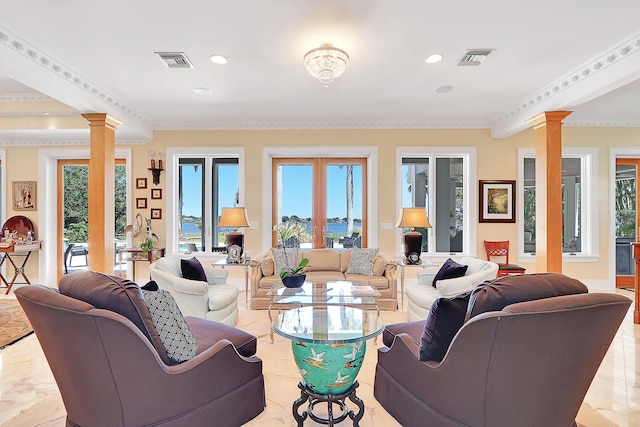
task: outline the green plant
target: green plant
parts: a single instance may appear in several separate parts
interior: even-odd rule
[[[289,265],[287,259],[286,242],[293,238],[299,238],[299,236],[305,232],[306,228],[304,224],[297,222],[290,223],[290,222],[275,224],[274,229],[277,236],[278,244],[281,245],[284,253],[285,260],[285,264]],[[286,267],[282,268],[279,274],[282,279],[288,276],[301,274],[304,268],[308,265],[309,261],[307,258],[302,258],[296,268]]]
[[[145,253],[147,253],[153,250],[154,248],[154,244],[153,240],[149,237],[147,237],[140,245],[140,249]]]

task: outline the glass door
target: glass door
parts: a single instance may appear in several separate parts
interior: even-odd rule
[[[286,246],[294,246],[304,248],[317,248],[326,247],[341,248],[362,247],[366,246],[366,190],[365,186],[366,166],[366,159],[322,158],[305,158],[287,159],[279,158],[273,160],[273,212],[274,224],[283,223],[293,226],[299,226],[302,231],[285,243]],[[274,247],[278,244],[274,233],[272,243]]]
[[[640,159],[616,159],[615,205],[616,243],[616,287],[634,288],[635,265],[631,243],[637,241],[638,217],[637,203],[638,195],[638,178]]]

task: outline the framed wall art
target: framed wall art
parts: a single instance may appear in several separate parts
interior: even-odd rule
[[[136,189],[146,189],[147,187],[147,178],[136,178]]]
[[[12,181],[13,201],[13,210],[36,210],[36,181]]]
[[[515,222],[515,180],[508,180],[486,181],[481,180],[479,183],[479,222],[510,223]]]
[[[161,219],[162,217],[162,210],[159,208],[152,208],[151,211],[151,219]]]
[[[162,189],[152,189],[151,192],[151,199],[162,199]]]
[[[146,209],[147,207],[147,198],[136,198],[136,208],[139,209]]]

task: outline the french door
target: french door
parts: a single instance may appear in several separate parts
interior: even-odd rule
[[[617,158],[616,163],[615,208],[616,222],[616,287],[634,288],[635,264],[631,243],[640,240],[638,235],[639,213],[637,207],[637,203],[640,190],[638,184],[640,176],[640,159],[630,158]]]
[[[367,247],[367,190],[366,186],[367,166],[367,158],[274,158],[272,166],[273,211],[272,216],[274,223],[299,223],[304,225],[304,232],[292,242],[286,243],[304,248],[315,248],[332,247],[336,248]],[[272,246],[277,246],[275,233],[272,233]]]

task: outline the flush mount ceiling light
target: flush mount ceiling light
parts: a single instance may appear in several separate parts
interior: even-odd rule
[[[228,62],[227,58],[224,56],[219,54],[215,54],[210,57],[210,61],[216,64],[221,65],[227,64]]]
[[[318,79],[327,87],[334,79],[342,74],[347,68],[349,61],[349,56],[345,51],[334,47],[331,43],[326,43],[317,48],[311,50],[305,54],[303,59],[305,67],[312,76]]]
[[[431,64],[436,63],[442,61],[443,57],[444,57],[443,54],[439,53],[435,53],[430,55],[425,59],[425,62]]]
[[[193,89],[193,93],[195,93],[196,95],[200,95],[204,96],[213,94],[212,93],[212,90],[202,87],[197,87]]]

